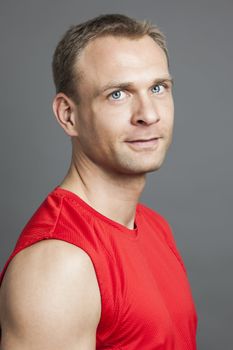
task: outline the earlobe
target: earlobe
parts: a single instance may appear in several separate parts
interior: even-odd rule
[[[77,122],[77,108],[72,100],[67,96],[63,93],[58,93],[55,97],[53,103],[53,111],[58,123],[64,130],[69,136],[78,136],[76,124]]]

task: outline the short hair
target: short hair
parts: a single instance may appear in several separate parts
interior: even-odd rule
[[[107,36],[124,37],[132,39],[136,39],[148,35],[162,48],[165,53],[168,61],[168,52],[164,35],[157,26],[147,21],[139,21],[121,14],[108,14],[104,15],[101,15],[80,24],[72,26],[70,28],[64,35],[58,44],[55,50],[52,63],[53,75],[56,91],[57,93],[62,92],[76,101],[78,93],[77,84],[79,78],[77,68],[74,72],[74,67],[81,52],[86,46],[88,43],[97,38]]]

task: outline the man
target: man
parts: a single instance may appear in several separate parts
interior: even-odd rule
[[[172,139],[173,117],[172,79],[169,72],[166,44],[162,33],[155,27],[146,22],[142,23],[122,15],[103,15],[70,29],[57,46],[53,60],[54,79],[57,91],[53,104],[54,113],[58,122],[72,141],[72,160],[70,168],[63,182],[50,193],[23,230],[15,249],[8,261],[2,274],[0,317],[2,333],[1,350],[32,350],[36,349],[51,350],[67,349],[72,350],[111,349],[133,350],[166,349],[188,350],[195,349],[196,315],[184,266],[173,239],[170,227],[163,217],[138,202],[141,193],[144,187],[147,173],[160,169]]]

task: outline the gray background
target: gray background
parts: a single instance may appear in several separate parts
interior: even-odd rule
[[[54,93],[50,67],[53,50],[57,42],[65,30],[71,25],[102,13],[119,12],[142,19],[149,19],[157,23],[167,36],[171,60],[171,71],[175,79],[175,92],[176,120],[173,145],[163,166],[159,172],[148,177],[148,182],[142,200],[163,214],[170,222],[178,245],[186,264],[199,316],[198,348],[206,350],[232,349],[233,317],[232,297],[233,293],[232,270],[233,259],[232,254],[233,243],[232,232],[232,200],[233,196],[232,183],[233,168],[232,163],[233,102],[232,91],[233,71],[232,67],[233,57],[232,39],[233,27],[233,0],[211,1],[184,1],[178,0],[164,1],[96,1],[64,1],[0,0],[0,55],[1,161],[1,213],[0,262],[2,267],[14,245],[17,237],[26,222],[43,199],[63,178],[70,160],[70,142],[53,118],[51,103]]]

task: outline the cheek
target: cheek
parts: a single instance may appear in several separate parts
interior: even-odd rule
[[[92,118],[90,122],[88,124],[85,137],[86,139],[88,138],[87,142],[91,144],[91,146],[89,147],[95,148],[96,153],[97,152],[106,149],[108,144],[111,143],[111,140],[114,139],[114,135],[116,132],[116,128],[112,125],[115,124],[111,120],[108,115],[104,115],[100,113],[96,114],[92,114]]]
[[[174,120],[174,107],[173,100],[171,99],[168,100],[163,102],[160,106],[160,120],[161,130],[164,134],[165,135],[169,136],[173,132]]]
[[[171,124],[173,123],[174,115],[174,105],[172,96],[171,96],[165,100],[161,107],[162,109],[162,114],[164,119],[167,120],[168,125],[169,123]]]
[[[100,107],[96,109],[95,114],[94,112],[95,118],[93,124],[94,128],[99,131],[107,136],[113,134],[111,135],[117,134],[121,132],[125,129],[129,122],[130,118],[130,109],[128,105],[126,103],[124,104],[115,105],[111,104],[110,105],[106,103],[105,105]]]

